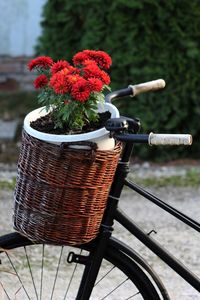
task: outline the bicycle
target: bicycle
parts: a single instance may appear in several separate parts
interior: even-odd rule
[[[190,135],[139,134],[140,121],[136,118],[119,117],[121,118],[108,120],[106,128],[114,138],[124,144],[122,154],[118,164],[113,183],[111,187],[107,205],[103,218],[98,236],[92,241],[74,248],[65,246],[42,245],[32,242],[25,237],[16,232],[11,233],[0,237],[0,248],[1,270],[0,275],[8,276],[5,283],[0,278],[0,289],[3,299],[12,299],[13,295],[17,299],[75,299],[79,300],[96,299],[121,299],[170,300],[169,294],[158,276],[141,255],[129,246],[112,236],[114,220],[120,224],[154,253],[200,293],[200,279],[169,253],[152,238],[149,233],[145,232],[118,207],[119,200],[124,186],[128,187],[163,209],[195,230],[200,232],[200,224],[131,181],[127,177],[129,173],[129,164],[134,144],[139,143],[162,145],[166,144],[189,145],[193,142]],[[163,88],[165,84],[163,80],[159,80],[133,86],[110,93],[106,97],[106,101],[110,102],[114,99],[126,96],[135,96],[140,93]],[[39,254],[42,262],[34,261],[34,257]],[[64,277],[71,271],[71,276],[68,280]],[[55,271],[51,268],[56,260]],[[114,277],[114,287],[110,286]],[[23,280],[27,280],[28,289]],[[50,274],[54,280],[49,281]],[[13,291],[11,296],[10,290],[12,286]],[[19,281],[18,287],[14,281]],[[46,279],[46,272],[49,274]],[[32,254],[32,259],[28,256]],[[80,276],[79,281],[76,276]]]

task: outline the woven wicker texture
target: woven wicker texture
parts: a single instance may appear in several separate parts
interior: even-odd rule
[[[121,150],[121,145],[117,144],[114,150],[104,151],[96,150],[96,144],[85,142],[79,143],[79,148],[84,146],[87,149],[78,149],[74,148],[74,143],[61,144],[60,146],[44,142],[32,137],[25,132],[22,133],[22,144],[18,164],[18,171],[17,182],[14,194],[15,203],[14,208],[14,228],[34,241],[64,245],[76,245],[88,242],[96,237],[106,205],[108,195],[117,165]]]

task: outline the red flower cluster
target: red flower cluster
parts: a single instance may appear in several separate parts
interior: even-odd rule
[[[36,68],[40,70],[40,74],[43,68],[45,74],[43,74],[38,76],[34,82],[35,88],[50,88],[56,94],[65,95],[67,99],[73,100],[81,102],[85,102],[89,100],[91,95],[95,92],[101,92],[104,85],[108,85],[110,82],[110,76],[102,69],[109,69],[111,65],[112,61],[109,55],[103,51],[85,50],[74,55],[73,60],[74,66],[69,64],[66,60],[61,60],[54,62],[50,57],[46,56],[42,56],[37,58],[30,61],[28,65],[29,70]],[[47,75],[47,69],[49,73]]]
[[[54,90],[56,94],[67,94],[65,93],[69,92],[69,86],[67,82],[65,77],[66,77],[65,75],[60,72],[56,73],[51,77],[49,84]]]
[[[42,74],[43,75],[39,75],[34,81],[34,85],[36,89],[39,89],[45,87],[48,83],[48,79],[46,75]]]
[[[73,57],[73,61],[75,65],[83,64],[84,62],[85,61],[89,59],[90,60],[92,60],[96,62],[98,66],[104,69],[109,69],[112,63],[111,57],[106,53],[103,51],[88,50],[84,50],[84,51],[78,53]]]
[[[51,73],[54,74],[64,69],[65,68],[69,67],[70,64],[66,61],[61,60],[59,61],[58,61],[52,65],[51,69]]]
[[[83,78],[80,78],[73,86],[72,84],[71,94],[74,99],[78,101],[83,102],[87,101],[90,95],[91,90],[89,85],[87,81]]]
[[[53,62],[52,58],[51,58],[47,56],[41,56],[39,57],[38,57],[32,60],[28,63],[28,67],[30,71],[34,69],[34,68],[38,68],[47,69],[53,64]]]
[[[91,77],[92,78],[88,78],[88,82],[89,84],[90,90],[95,90],[93,91],[100,92],[102,90],[103,84],[103,83],[100,79]]]
[[[41,56],[31,60],[28,64],[28,68],[30,71],[35,70],[38,72],[38,76],[34,81],[34,85],[36,89],[41,89],[42,91],[38,98],[40,104],[45,105],[48,112],[49,107],[52,106],[52,118],[56,127],[63,128],[67,125],[71,132],[80,132],[85,125],[92,121],[98,121],[98,111],[97,106],[98,102],[104,99],[104,91],[110,83],[110,78],[107,72],[111,65],[112,61],[109,55],[103,51],[85,50],[74,55],[72,64],[65,60],[59,60],[55,63],[52,58],[47,56]]]

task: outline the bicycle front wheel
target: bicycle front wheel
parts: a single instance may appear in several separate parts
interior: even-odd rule
[[[84,249],[67,247],[37,244],[31,244],[31,242],[17,233],[13,233],[0,237],[0,257],[1,261],[0,272],[0,299],[28,300],[69,299],[78,299],[77,296],[82,276],[85,266],[85,262],[93,248],[92,246],[84,246]],[[99,274],[93,289],[90,299],[98,300],[102,299],[125,300],[123,299],[152,300],[161,300],[154,286],[147,276],[137,264],[126,255],[114,247],[110,246],[107,251],[99,272]],[[73,260],[73,257],[82,259],[78,259]]]

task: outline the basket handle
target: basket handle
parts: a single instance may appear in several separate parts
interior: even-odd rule
[[[82,141],[78,142],[64,142],[60,144],[59,148],[59,157],[62,158],[64,154],[65,151],[68,150],[76,152],[80,152],[80,150],[84,151],[85,155],[85,159],[88,160],[94,161],[96,156],[95,151],[96,153],[97,148],[97,144],[93,142],[87,141]],[[77,158],[78,160],[78,157]]]

